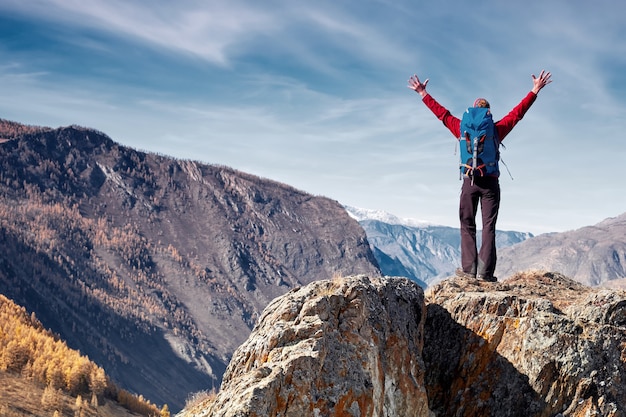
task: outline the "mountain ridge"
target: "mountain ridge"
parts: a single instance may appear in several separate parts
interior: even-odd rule
[[[0,256],[0,292],[36,314],[46,327],[63,336],[70,346],[90,355],[120,386],[141,393],[155,403],[167,403],[175,410],[181,408],[188,393],[208,389],[218,384],[231,354],[248,335],[262,309],[275,297],[312,280],[347,273],[381,274],[362,229],[335,200],[302,192],[290,186],[225,167],[142,152],[116,143],[103,132],[77,126],[20,130],[19,124],[1,123],[0,136],[12,139],[0,144],[0,241],[5,249]],[[174,387],[162,385],[173,378],[179,382]]]

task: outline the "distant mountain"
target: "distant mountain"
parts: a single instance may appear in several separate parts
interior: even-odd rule
[[[532,269],[556,271],[587,285],[601,285],[609,287],[626,288],[626,213],[607,219],[596,225],[562,233],[550,233],[534,236],[530,233],[511,231],[497,231],[498,259],[496,273],[500,280],[505,279],[517,272]],[[402,219],[386,212],[346,207],[347,211],[364,227],[373,251],[383,273],[392,276],[406,276],[424,286],[430,285],[454,273],[460,262],[460,233],[458,228],[432,225],[422,221]]]
[[[623,286],[626,276],[626,212],[616,217],[607,219],[597,224],[562,233],[553,233],[541,235],[512,247],[499,251],[498,265],[496,273],[502,276],[508,276],[517,271],[529,269],[540,269],[552,271],[558,271],[584,284],[593,285]]]
[[[393,276],[405,276],[425,287],[453,274],[455,270],[460,264],[460,230],[456,228],[432,225],[425,222],[402,219],[384,212],[363,210],[345,206],[347,210],[353,218],[357,219],[364,229],[382,272],[386,275]],[[532,233],[511,231],[497,231],[496,235],[497,247],[502,248],[513,245],[533,237]],[[480,232],[477,237],[480,243]]]
[[[401,218],[395,215],[385,211],[353,207],[349,206],[344,206],[351,217],[360,222],[367,220],[374,220],[393,225],[401,225],[417,227],[425,227],[433,224],[422,220]]]
[[[263,308],[276,297],[314,280],[358,273],[381,275],[363,229],[336,201],[308,194],[289,186],[227,168],[138,151],[118,144],[99,131],[73,126],[55,129],[30,127],[0,119],[0,293],[37,315],[42,324],[99,365],[122,387],[142,395],[157,404],[167,403],[174,412],[183,406],[188,394],[217,386],[233,351],[246,339]]]

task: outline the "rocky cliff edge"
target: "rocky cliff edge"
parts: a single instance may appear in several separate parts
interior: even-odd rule
[[[425,295],[419,286],[405,278],[377,278],[357,276],[315,282],[275,299],[264,311],[250,337],[235,353],[224,376],[221,390],[210,400],[190,405],[180,413],[180,417],[229,416],[515,416],[548,416],[577,417],[594,415],[615,417],[626,416],[626,293],[584,286],[557,273],[531,271],[517,274],[501,284],[451,278],[428,289]]]

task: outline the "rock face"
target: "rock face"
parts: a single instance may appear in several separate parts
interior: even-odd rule
[[[515,274],[504,283],[482,283],[458,279],[445,281],[427,291],[428,316],[425,332],[424,358],[427,370],[426,381],[431,409],[439,416],[553,416],[561,414],[566,417],[599,416],[625,416],[626,410],[626,293],[586,287],[559,274],[538,272]]]
[[[250,337],[235,353],[225,373],[221,390],[211,405],[193,415],[204,416],[428,416],[428,404],[424,382],[425,369],[421,357],[425,306],[421,289],[408,279],[383,279],[361,276],[315,282],[303,288],[294,290],[270,304],[265,310]]]
[[[183,410],[179,417],[236,416],[496,416],[578,417],[595,415],[613,417],[626,415],[626,293],[584,286],[559,274],[546,272],[517,273],[505,283],[490,283],[452,278],[428,289],[425,299],[417,284],[402,278],[370,278],[362,276],[316,282],[278,298],[267,307],[250,337],[236,352],[225,374],[221,390],[214,399]]]

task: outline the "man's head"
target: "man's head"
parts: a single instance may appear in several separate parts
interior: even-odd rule
[[[477,98],[474,103],[474,107],[490,108],[490,104],[489,103],[486,99],[482,98]]]

